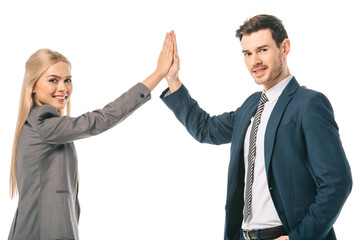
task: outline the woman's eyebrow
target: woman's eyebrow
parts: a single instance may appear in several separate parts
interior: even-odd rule
[[[56,75],[48,75],[47,78],[51,77],[56,78],[62,78],[60,76]],[[70,75],[68,76],[64,78],[69,78],[73,77]]]

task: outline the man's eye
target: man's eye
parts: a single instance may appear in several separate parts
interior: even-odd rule
[[[66,79],[65,82],[70,83],[72,83],[72,80],[70,79]]]
[[[262,49],[259,51],[264,52],[268,51],[266,50],[268,49]]]
[[[245,55],[243,56],[250,56],[252,54],[247,52],[243,54]]]

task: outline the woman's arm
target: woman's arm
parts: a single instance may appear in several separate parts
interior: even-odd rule
[[[40,136],[44,143],[53,144],[62,144],[71,142],[75,140],[80,139],[99,134],[113,127],[125,119],[145,103],[151,98],[149,89],[141,83],[137,83],[137,84],[124,93],[112,102],[100,109],[90,112],[85,113],[77,117],[64,116],[60,116],[56,109],[48,105],[36,106],[31,112],[27,120],[34,129]]]
[[[53,144],[61,144],[99,134],[109,129],[122,121],[151,98],[150,91],[154,89],[159,82],[166,76],[173,61],[173,43],[170,34],[167,33],[155,72],[145,79],[142,83],[138,83],[111,103],[107,104],[104,108],[83,114],[77,118],[67,116],[61,117],[57,111],[53,107],[46,105],[34,108],[28,117],[28,121],[46,143]]]

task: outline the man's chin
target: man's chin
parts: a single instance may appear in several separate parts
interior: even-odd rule
[[[257,77],[253,76],[255,83],[259,85],[264,85],[262,84],[266,83],[266,79],[262,77],[262,78]]]

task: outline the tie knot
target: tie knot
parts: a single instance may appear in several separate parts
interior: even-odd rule
[[[265,104],[268,100],[268,99],[265,93],[262,93],[259,103],[261,104]]]

